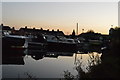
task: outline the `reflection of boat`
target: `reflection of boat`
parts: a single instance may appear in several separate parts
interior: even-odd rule
[[[57,58],[59,56],[73,56],[74,53],[66,52],[48,52],[43,56],[46,57]]]
[[[19,65],[24,65],[24,62],[23,57],[17,56],[12,57],[14,56],[9,57],[11,56],[7,57],[3,57],[2,62],[2,64],[12,64],[16,65],[14,64]]]
[[[57,58],[59,56],[70,56],[68,57],[73,56],[74,53],[70,52],[42,52],[39,50],[29,50],[29,49],[25,51],[26,56],[27,55],[30,55],[33,59],[38,60],[43,59],[45,57],[53,58]]]
[[[57,36],[49,35],[45,35],[47,42],[47,49],[51,51],[59,51],[66,52],[64,51],[69,52],[76,52],[77,50],[77,45],[74,40],[75,39],[69,39],[62,36]]]
[[[45,51],[38,50],[32,49],[34,50],[30,49],[26,49],[25,52],[26,55],[30,55],[33,59],[38,60],[43,58],[46,53]]]
[[[39,60],[43,58],[45,56],[42,54],[35,54],[31,55],[32,58],[36,60]]]
[[[30,49],[26,49],[25,52],[25,54],[29,55],[33,55],[36,54],[34,55],[44,54],[47,52],[43,50],[40,50]]]
[[[21,49],[26,48],[28,47],[28,46],[26,42],[26,37],[24,36],[10,35],[6,35],[2,36],[2,45],[3,49],[10,48],[20,48],[18,49],[23,48]]]
[[[2,52],[2,64],[6,64],[19,65],[24,65],[24,60],[23,59],[25,55],[24,52],[24,50],[6,50],[8,51],[4,50]]]
[[[70,52],[58,52],[59,56],[73,56],[74,53]]]
[[[60,55],[53,53],[48,53],[48,52],[43,56],[46,57],[52,58],[56,58]]]

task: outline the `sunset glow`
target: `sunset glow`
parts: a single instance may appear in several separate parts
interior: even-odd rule
[[[30,28],[34,28],[32,27],[39,28],[48,29],[52,30],[52,29],[56,30],[58,29],[62,30],[65,34],[71,34],[74,28],[76,31],[76,23],[79,23],[79,35],[82,31],[83,28],[86,33],[86,31],[91,29],[95,31],[96,32],[104,34],[108,34],[108,32],[111,27],[111,25],[117,26],[118,24],[118,3],[116,2],[3,2],[2,5],[2,20],[4,25],[9,25],[10,27],[14,27],[17,29],[19,29],[21,27],[27,26]]]

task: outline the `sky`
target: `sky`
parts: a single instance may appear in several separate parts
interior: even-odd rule
[[[5,2],[118,2],[120,0],[0,0],[0,1]]]
[[[120,0],[118,3],[118,25],[120,28]]]
[[[79,35],[82,31],[83,28],[85,32],[91,29],[95,31],[96,32],[104,34],[108,34],[111,27],[111,25],[118,26],[118,3],[116,2],[2,2],[2,22],[4,25],[8,25],[17,29],[21,28],[19,27],[29,26],[27,27],[32,28],[34,27],[40,29],[40,28],[53,30],[51,29],[57,30],[57,29],[61,30],[66,34],[71,34],[74,28],[76,31],[76,25],[78,22],[79,26]]]

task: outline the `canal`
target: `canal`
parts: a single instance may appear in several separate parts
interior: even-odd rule
[[[89,69],[89,65],[94,64],[90,62],[95,62],[93,63],[98,64],[96,63],[99,59],[100,62],[100,59],[101,53],[95,52],[78,52],[74,53],[70,52],[42,52],[38,50],[23,50],[25,51],[17,50],[12,50],[8,51],[8,50],[3,52],[3,56],[2,75],[3,73],[2,77],[5,78],[27,78],[29,74],[30,75],[34,78],[64,78],[64,71],[68,71],[75,76],[78,75],[77,70],[76,72],[76,67],[78,63],[82,63],[81,66],[81,67],[86,73]]]

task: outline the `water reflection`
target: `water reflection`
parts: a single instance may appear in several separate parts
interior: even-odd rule
[[[63,72],[66,70],[68,70],[74,74],[75,75],[77,75],[78,74],[76,70],[73,68],[75,67],[78,60],[82,61],[83,65],[83,67],[82,65],[83,70],[87,71],[88,62],[93,54],[96,56],[96,55],[100,55],[97,57],[99,57],[102,55],[98,53],[100,52],[84,51],[86,52],[80,51],[76,52],[78,53],[68,52],[57,52],[55,51],[51,52],[47,51],[33,50],[28,49],[24,50],[13,50],[9,49],[11,50],[3,50],[3,78],[17,78],[19,73],[21,78],[27,77],[23,74],[26,72],[30,73],[38,78],[63,78],[64,74]],[[94,58],[95,60],[95,56]],[[20,66],[21,65],[23,66]]]
[[[42,52],[38,50],[27,50],[29,49],[25,50],[25,54],[31,56],[33,59],[38,60],[42,59],[46,57],[53,58],[58,58],[58,56],[65,56],[72,57],[74,53],[70,52],[54,52],[56,51],[52,52]]]
[[[91,66],[93,66],[99,64],[97,63],[101,63],[101,59],[100,58],[102,54],[103,53],[92,52],[91,53],[83,54],[75,54],[75,62],[74,60],[75,67],[79,67],[78,66],[85,72],[89,72],[90,65]]]
[[[43,59],[45,54],[46,54],[46,52],[42,52],[38,50],[32,50],[26,49],[25,52],[25,54],[32,57],[33,59],[38,60]]]
[[[25,55],[23,50],[3,50],[4,55],[3,53],[2,56],[2,64],[8,64],[13,65],[11,64],[18,65],[24,65],[25,64],[23,59]]]

